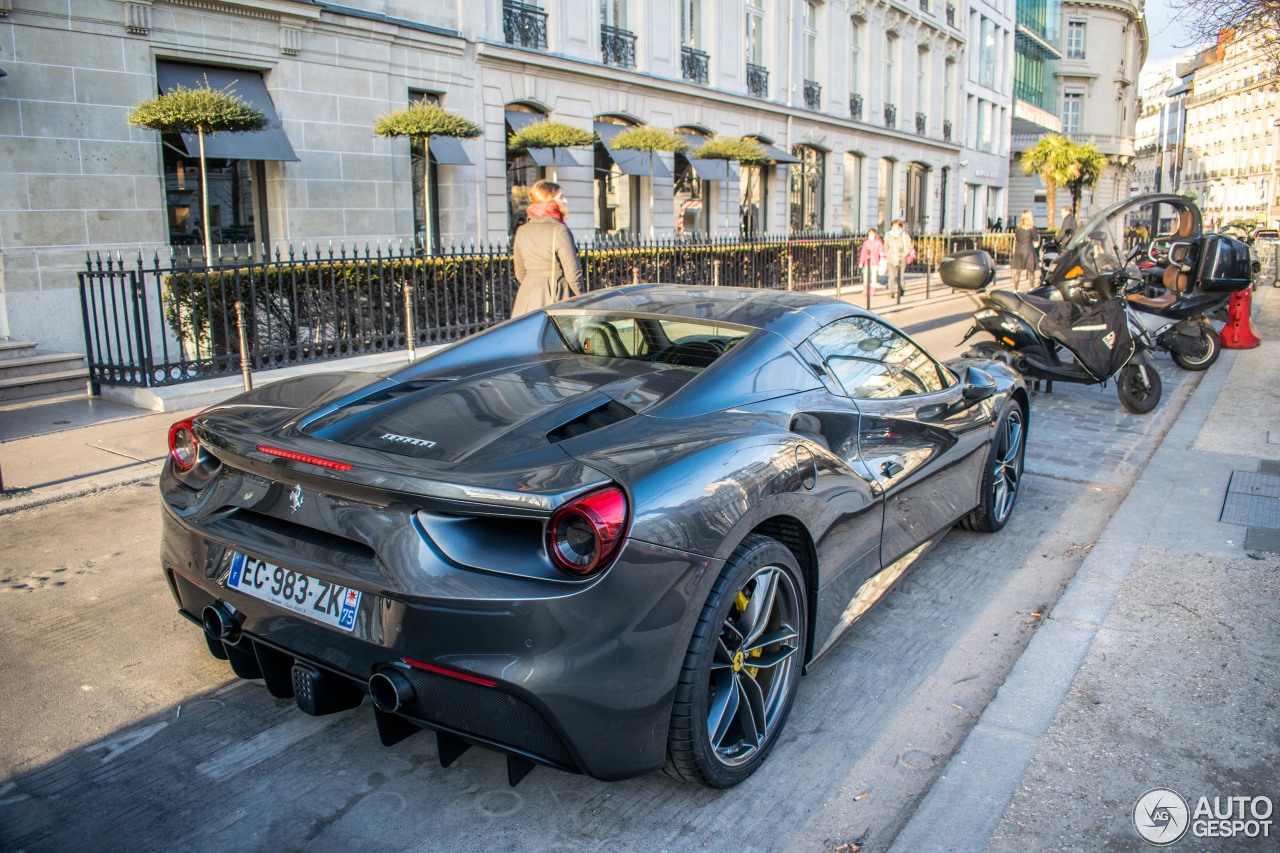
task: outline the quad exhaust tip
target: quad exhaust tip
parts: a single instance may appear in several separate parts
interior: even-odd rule
[[[376,672],[369,680],[368,690],[375,708],[385,713],[396,713],[415,700],[415,692],[413,686],[406,676],[399,672],[392,670]]]
[[[233,643],[239,639],[240,629],[230,608],[221,601],[212,605],[205,607],[202,613],[202,624],[207,635],[213,639]]]

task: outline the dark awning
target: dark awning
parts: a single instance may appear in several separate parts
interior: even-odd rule
[[[459,139],[454,137],[440,136],[429,137],[429,150],[438,164],[453,165],[473,165],[471,161],[466,154]]]
[[[671,177],[671,173],[657,154],[652,155],[648,152],[629,149],[618,149],[611,146],[612,140],[623,131],[627,129],[625,126],[606,122],[595,122],[594,127],[595,131],[600,137],[610,157],[623,174],[644,177]]]
[[[721,181],[728,180],[730,173],[729,162],[725,160],[711,159],[698,159],[692,156],[700,146],[707,142],[708,138],[695,134],[679,134],[689,147],[687,157],[699,179]]]
[[[168,94],[180,85],[189,88],[203,88],[206,80],[213,89],[230,88],[234,93],[266,116],[268,124],[263,130],[254,132],[225,132],[205,136],[205,154],[211,158],[287,161],[299,161],[289,141],[260,74],[254,71],[164,62],[157,62],[157,75],[160,92]],[[196,134],[181,134],[189,157],[199,157],[199,143]]]
[[[530,148],[525,151],[539,167],[564,166],[579,166],[588,165],[575,158],[571,148],[551,149],[540,149]],[[548,117],[542,114],[511,110],[506,110],[505,115],[506,123],[513,133],[518,133],[530,125],[544,120]]]
[[[788,153],[784,150],[753,136],[759,144],[760,144],[771,161],[778,164],[791,164],[800,163],[801,161]]]

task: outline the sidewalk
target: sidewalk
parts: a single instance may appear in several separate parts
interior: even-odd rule
[[[1280,813],[1274,815],[1270,838],[1195,836],[1224,828],[1193,819],[1201,797],[1269,797],[1272,805],[1280,801],[1280,708],[1273,683],[1280,659],[1280,432],[1280,293],[1258,290],[1255,318],[1263,344],[1254,350],[1227,351],[1209,371],[1047,619],[891,848],[894,853],[1136,850],[1146,848],[1132,817],[1139,797],[1159,787],[1181,795],[1187,810],[1173,809],[1170,832],[1190,830],[1174,849],[1275,849]]]

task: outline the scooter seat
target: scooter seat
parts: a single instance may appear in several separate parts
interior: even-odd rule
[[[1170,306],[1177,301],[1177,296],[1171,292],[1167,292],[1162,295],[1157,297],[1149,297],[1142,294],[1129,294],[1127,297],[1128,301],[1136,305],[1156,310],[1161,310]]]
[[[1042,303],[1051,304],[1051,300],[1019,293],[1013,291],[995,290],[986,294],[991,303],[1001,309],[1017,314],[1037,326],[1045,312],[1036,303]]]

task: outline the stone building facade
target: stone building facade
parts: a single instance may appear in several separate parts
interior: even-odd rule
[[[307,247],[505,242],[521,213],[524,190],[541,175],[564,183],[573,211],[569,222],[581,240],[612,234],[648,236],[862,230],[901,215],[922,231],[956,230],[964,220],[960,167],[968,131],[964,88],[967,6],[958,0],[478,0],[469,4],[358,0],[342,5],[310,0],[76,0],[0,0],[0,221],[0,336],[35,340],[53,349],[83,349],[76,276],[88,253],[199,254],[206,229],[227,254]],[[607,142],[622,124],[649,124],[678,131],[693,141],[711,134],[756,135],[772,156],[767,166],[720,168],[667,155],[646,166],[606,145],[558,155],[512,154],[504,144],[509,133],[542,114],[599,133]],[[212,86],[224,81],[268,113],[273,126],[262,134],[218,135],[210,146],[210,222],[203,221],[194,141],[129,126],[131,107],[179,83],[197,84],[207,77]],[[433,100],[481,125],[482,137],[459,142],[434,140],[427,150],[371,132],[377,118],[419,99]]]

